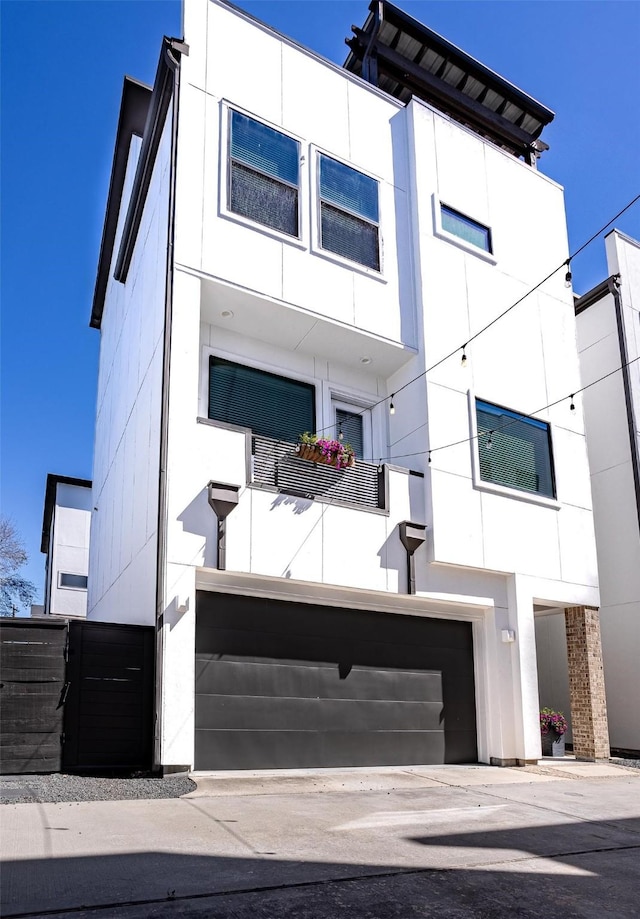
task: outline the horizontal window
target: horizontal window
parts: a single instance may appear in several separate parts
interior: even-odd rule
[[[469,244],[477,247],[488,253],[492,253],[491,233],[490,229],[441,203],[441,223],[442,229]]]
[[[229,176],[228,209],[233,212],[291,236],[299,237],[299,143],[290,137],[236,111],[230,111]]]
[[[323,249],[378,271],[380,267],[378,182],[354,169],[324,155],[319,154],[320,244]]]
[[[86,575],[72,574],[73,573],[59,572],[59,586],[64,588],[87,589],[88,583],[88,578]]]
[[[538,494],[550,498],[555,498],[555,493],[549,424],[480,400],[476,400],[476,407],[480,477],[483,481]]]
[[[315,386],[211,356],[209,383],[209,418],[249,428],[256,434],[289,442],[296,443],[303,432],[315,430]]]

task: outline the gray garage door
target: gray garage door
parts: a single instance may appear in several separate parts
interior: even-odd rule
[[[470,623],[367,612],[200,592],[197,599],[195,768],[200,770],[425,764],[475,762],[477,758],[472,636]]]

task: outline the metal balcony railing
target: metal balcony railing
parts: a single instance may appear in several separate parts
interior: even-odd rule
[[[356,459],[355,466],[339,470],[327,465],[319,464],[298,458],[295,452],[295,444],[260,436],[252,435],[252,483],[256,486],[276,489],[287,494],[308,498],[321,498],[336,503],[386,510],[385,467]]]

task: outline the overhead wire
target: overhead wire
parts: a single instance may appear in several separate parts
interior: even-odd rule
[[[569,268],[571,262],[615,222],[622,215],[640,200],[640,194],[638,194],[580,246],[547,275],[503,311],[472,335],[468,337],[462,345],[456,347],[433,364],[402,385],[397,387],[391,395],[385,396],[368,406],[360,412],[352,413],[361,416],[388,401],[390,405],[390,413],[395,413],[396,409],[394,401],[398,394],[406,389],[414,383],[423,378],[461,351],[463,355],[463,364],[467,363],[466,347],[503,318],[554,276],[559,271],[565,267]],[[337,427],[337,422],[319,429],[316,433],[320,434]]]

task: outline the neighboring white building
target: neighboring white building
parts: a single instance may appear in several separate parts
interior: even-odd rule
[[[87,614],[87,594],[88,562],[91,520],[91,481],[49,473],[47,477],[42,531],[41,550],[45,555],[45,594],[43,607],[31,615],[58,616],[73,618],[84,618]]]
[[[158,634],[156,763],[165,770],[477,761],[508,764],[540,757],[535,614],[569,607],[577,624],[599,603],[590,483],[582,415],[555,401],[580,388],[572,294],[561,270],[466,348],[467,366],[461,367],[462,346],[568,257],[563,190],[534,168],[549,110],[385,1],[357,33],[342,69],[221,0],[184,0],[184,42],[165,38],[153,91],[126,79],[92,315],[101,331],[88,618],[155,625]],[[357,449],[356,467],[338,471],[296,458],[294,442],[305,429],[335,436],[341,427]],[[599,737],[578,741],[578,755],[606,756],[606,725]],[[571,658],[576,681],[587,651],[578,643]],[[573,717],[591,725],[576,694]]]
[[[640,521],[640,243],[615,229],[605,238],[609,278],[576,301],[576,309],[582,385],[589,387],[584,394],[584,407],[591,472],[601,598],[601,628],[611,745],[620,750],[640,751]],[[594,386],[589,385],[609,373],[608,378]]]

